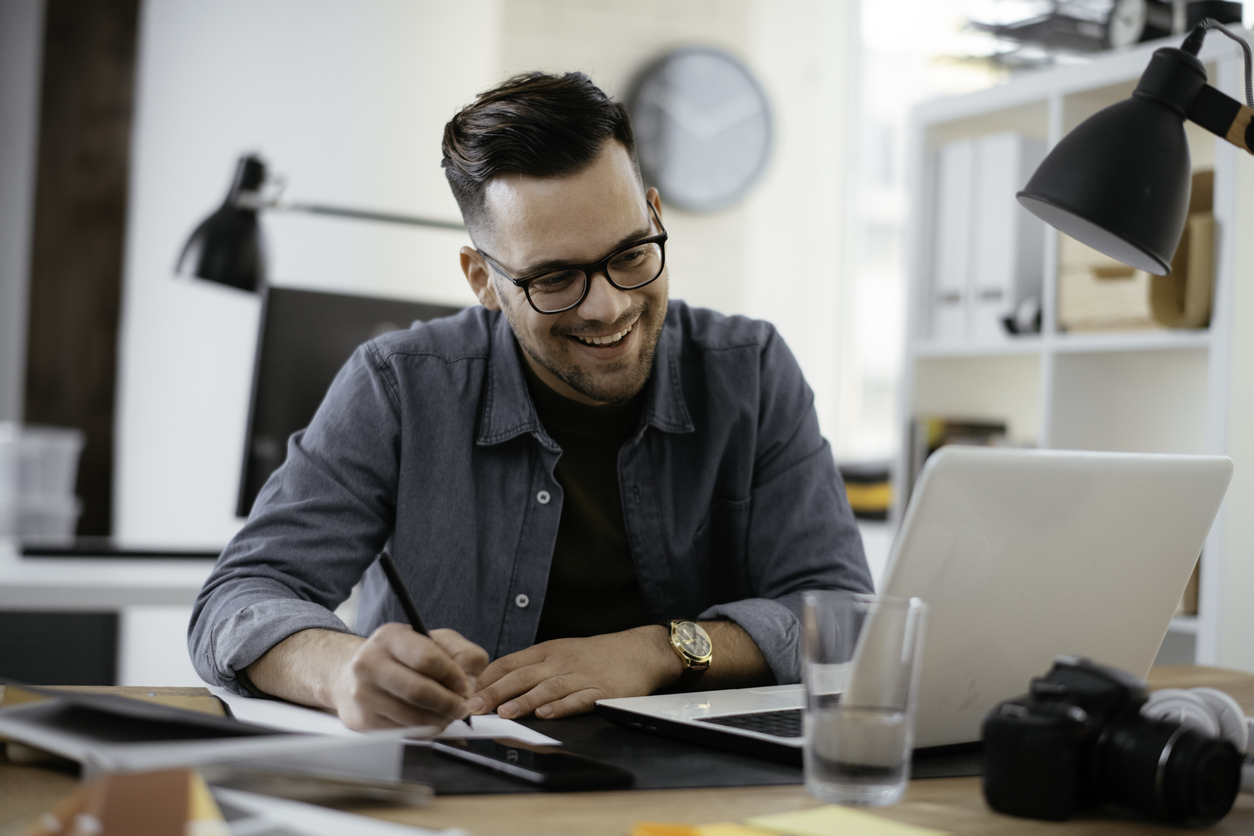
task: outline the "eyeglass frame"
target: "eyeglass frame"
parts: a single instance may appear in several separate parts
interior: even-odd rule
[[[506,271],[496,260],[480,249],[475,249],[498,273],[523,290],[528,303],[538,313],[545,315],[555,315],[575,309],[585,301],[590,290],[593,278],[599,272],[613,288],[627,292],[645,287],[660,278],[665,269],[665,244],[669,236],[651,202],[646,201],[654,220],[661,231],[659,235],[648,237],[617,249],[599,261],[585,264],[568,264],[550,268],[522,278],[516,278]],[[550,311],[541,310],[531,299],[529,288],[531,282],[550,274],[579,269],[585,276],[584,289],[579,299],[574,303],[558,310]],[[661,252],[661,264],[657,273],[652,279],[629,288],[618,285],[609,275],[609,262],[619,255],[640,246],[657,243]]]

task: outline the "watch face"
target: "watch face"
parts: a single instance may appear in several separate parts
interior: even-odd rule
[[[675,627],[673,633],[674,639],[681,649],[691,656],[701,658],[711,655],[712,646],[708,636],[700,626],[692,622],[680,622]]]
[[[1107,37],[1111,47],[1117,48],[1139,43],[1148,21],[1148,0],[1116,0],[1107,23]]]
[[[766,95],[746,66],[728,53],[706,48],[688,48],[674,51],[648,67],[637,80],[629,105],[640,163],[647,185],[657,186],[664,201],[692,211],[712,211],[730,206],[742,198],[761,176],[769,156],[772,139],[771,119]]]

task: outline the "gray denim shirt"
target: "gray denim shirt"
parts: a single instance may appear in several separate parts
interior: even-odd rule
[[[539,623],[564,498],[553,469],[562,452],[538,420],[528,393],[513,332],[501,313],[478,308],[380,337],[360,347],[336,378],[308,429],[291,437],[286,462],[266,483],[246,524],[225,550],[197,599],[188,632],[194,667],[204,679],[244,693],[238,674],[279,641],[305,628],[348,629],[332,612],[364,577],[357,627],[364,636],[383,623],[406,620],[374,559],[384,547],[390,549],[428,626],[454,628],[496,658],[531,646]],[[732,619],[752,636],[780,683],[799,681],[799,593],[826,587],[869,592],[871,583],[859,536],[828,444],[820,435],[811,392],[787,346],[769,324],[670,302],[638,428],[620,450],[619,475],[625,526],[644,601],[654,622],[673,618]]]

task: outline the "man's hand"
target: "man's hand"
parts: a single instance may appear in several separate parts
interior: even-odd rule
[[[495,709],[500,716],[512,719],[533,713],[541,719],[554,719],[592,710],[598,699],[646,695],[675,684],[683,672],[683,664],[670,645],[668,629],[656,624],[616,633],[585,638],[560,639],[543,643],[496,660],[479,677],[479,689],[469,703],[472,714],[487,713]],[[774,684],[774,678],[756,643],[739,625],[729,621],[702,622],[715,648],[710,668],[700,679],[697,689],[711,689]]]
[[[334,710],[349,727],[360,730],[413,725],[434,725],[442,727],[471,713],[466,700],[477,688],[477,678],[488,662],[487,653],[451,629],[437,629],[427,639],[407,625],[392,623],[381,626],[368,638],[320,630],[304,630],[279,643],[249,667],[247,673],[256,687],[274,696]]]
[[[358,648],[341,668],[333,688],[333,699],[338,715],[350,728],[363,729],[420,725],[446,726],[451,720],[463,718],[471,713],[466,700],[475,692],[475,678],[482,672],[488,661],[487,653],[453,630],[435,629],[428,639],[404,624],[390,623],[380,627]]]
[[[502,718],[516,718],[533,713],[544,720],[590,711],[598,699],[645,695],[673,683],[682,672],[682,664],[669,646],[666,629],[658,626],[646,626],[622,632],[584,638],[559,639],[542,643],[498,659],[486,668],[479,678],[479,690],[469,702],[471,713],[487,713],[495,709]]]

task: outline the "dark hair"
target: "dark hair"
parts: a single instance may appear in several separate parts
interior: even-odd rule
[[[519,174],[535,177],[559,177],[578,173],[590,165],[610,138],[619,141],[636,163],[634,139],[626,108],[606,95],[585,73],[574,72],[558,75],[534,72],[514,76],[496,87],[480,94],[475,101],[458,112],[444,127],[442,167],[467,225],[472,230],[491,223],[485,209],[485,184],[500,174]]]

